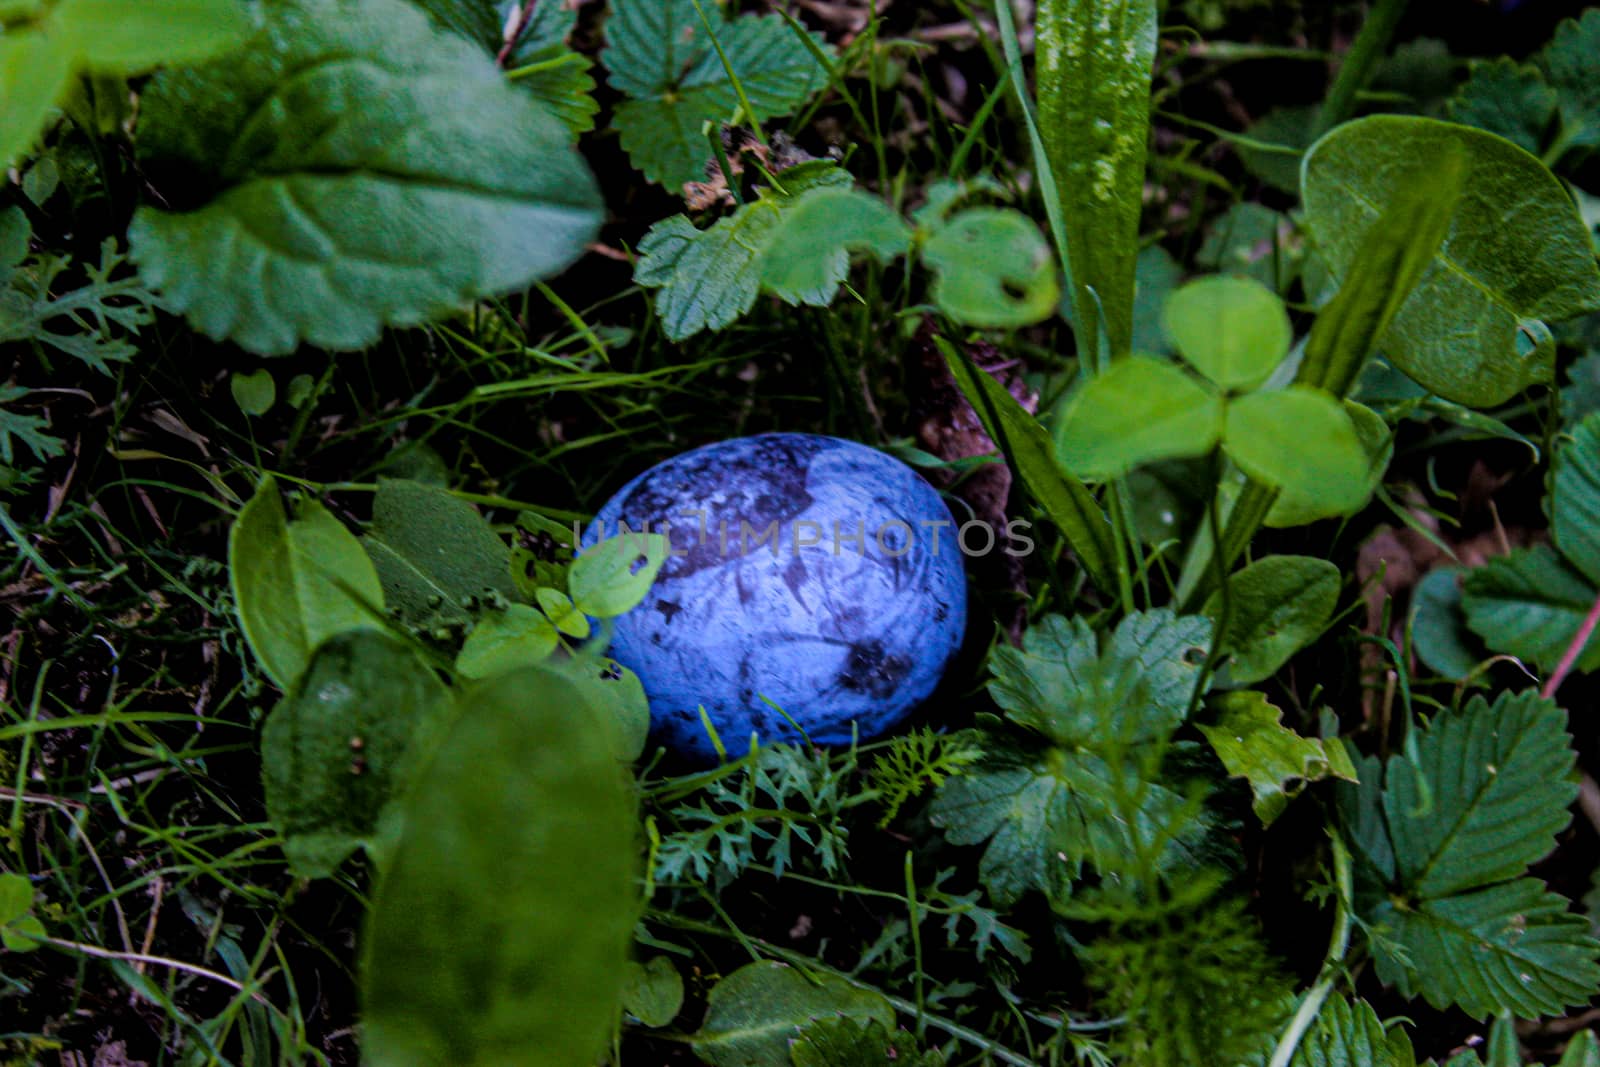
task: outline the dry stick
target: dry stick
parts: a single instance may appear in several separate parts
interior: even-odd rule
[[[1597,596],[1572,641],[1563,654],[1555,670],[1546,682],[1541,692],[1542,696],[1547,699],[1553,698],[1560,685],[1572,668],[1600,622],[1600,596]]]
[[[260,991],[248,991],[245,985],[228,976],[200,966],[169,958],[141,953],[119,952],[83,943],[48,936],[37,939],[42,943],[64,950],[98,958],[133,963],[156,965],[176,970],[219,983],[241,992],[247,992],[252,999],[271,1007],[271,1003]]]
[[[498,66],[504,67],[514,47],[531,20],[537,0],[526,0],[515,19],[505,34],[504,42],[496,57],[496,62]]]

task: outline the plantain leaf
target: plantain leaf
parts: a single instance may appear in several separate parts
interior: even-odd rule
[[[171,200],[198,204],[192,211],[140,207],[128,232],[133,255],[144,277],[200,331],[264,355],[288,354],[304,341],[330,349],[358,349],[378,340],[382,327],[417,325],[478,297],[515,290],[562,270],[580,255],[601,221],[599,190],[562,126],[529,97],[508,85],[491,59],[473,42],[434,27],[425,14],[402,0],[279,0],[263,7],[262,26],[241,53],[211,63],[162,73],[142,92],[138,143],[141,165]]]
[[[881,994],[862,989],[828,973],[803,974],[784,963],[762,961],[744,965],[711,988],[705,1020],[692,1039],[696,1056],[714,1067],[790,1067],[790,1043],[808,1023],[822,1019],[844,1018],[875,1022],[892,1030],[895,1019],[894,1009]]]

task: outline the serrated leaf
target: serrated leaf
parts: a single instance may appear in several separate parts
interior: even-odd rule
[[[1247,685],[1272,676],[1290,657],[1321,634],[1336,605],[1341,579],[1339,568],[1327,561],[1308,557],[1282,555],[1265,557],[1228,578],[1230,608],[1228,628],[1221,638],[1221,647],[1233,656],[1227,670],[1230,681]],[[1224,600],[1220,589],[1207,600],[1203,612],[1218,624],[1221,620]]]
[[[133,256],[145,278],[200,331],[267,356],[287,353],[305,341],[328,349],[356,349],[375,342],[384,326],[414,326],[475,298],[520,288],[563,269],[579,256],[601,221],[601,202],[595,183],[559,123],[507,82],[476,44],[431,26],[427,16],[402,0],[281,0],[265,9],[264,24],[244,50],[223,60],[158,75],[142,94],[138,143],[142,165],[150,174],[183,173],[205,199],[196,210],[179,212],[144,206],[129,230]]]
[[[1588,578],[1591,583],[1600,583],[1600,414],[1586,418],[1571,430],[1572,439],[1557,450],[1550,501],[1552,531],[1556,544],[1566,561]]]
[[[1492,705],[1475,696],[1461,713],[1441,713],[1419,734],[1416,760],[1390,759],[1385,776],[1384,805],[1400,883],[1423,898],[1441,897],[1516,877],[1554,847],[1554,835],[1571,821],[1568,807],[1577,796],[1577,785],[1567,778],[1575,759],[1565,727],[1565,715],[1555,704],[1532,691],[1519,694],[1502,693]]]
[[[1225,694],[1214,701],[1219,713],[1216,723],[1198,725],[1232,777],[1245,777],[1254,795],[1253,809],[1263,825],[1270,825],[1308,783],[1332,776],[1355,782],[1358,774],[1341,742],[1336,739],[1321,740],[1302,737],[1280,723],[1282,712],[1260,693],[1244,691]]]
[[[536,668],[507,674],[472,691],[403,803],[403,830],[389,867],[377,887],[363,936],[364,1055],[378,1063],[568,1067],[597,1061],[611,1033],[637,909],[632,791],[583,691],[559,674]]]
[[[464,642],[455,664],[456,670],[467,679],[484,679],[519,668],[535,666],[545,661],[554,650],[560,639],[556,629],[542,613],[527,605],[512,603],[502,611],[488,611],[479,618]]]
[[[63,440],[46,432],[51,427],[48,418],[19,412],[0,407],[0,462],[10,466],[17,461],[17,444],[27,448],[39,463],[65,453],[66,446]],[[0,405],[24,398],[31,391],[19,386],[0,385]]]
[[[1564,20],[1557,28],[1550,42],[1539,56],[1557,96],[1561,122],[1560,141],[1572,147],[1600,145],[1600,57],[1600,11],[1588,10],[1581,18]]]
[[[587,546],[574,560],[568,574],[568,587],[579,609],[600,618],[612,618],[626,613],[643,600],[668,557],[669,541],[663,534],[620,534]]]
[[[1227,405],[1222,447],[1250,478],[1300,498],[1315,498],[1335,513],[1360,507],[1369,494],[1369,457],[1344,406],[1323,390],[1305,386],[1291,386],[1283,390],[1263,391],[1231,399]]]
[[[1518,63],[1507,56],[1490,61],[1477,61],[1472,64],[1470,77],[1449,104],[1450,117],[1457,122],[1488,131],[1504,138],[1533,154],[1539,153],[1552,119],[1556,115],[1558,98],[1538,68]]]
[[[773,244],[785,214],[810,194],[825,189],[849,186],[849,176],[830,163],[798,167],[785,173],[783,189],[763,188],[758,198],[701,232],[684,215],[674,216],[653,226],[639,244],[640,259],[635,271],[635,281],[645,287],[658,289],[655,305],[667,338],[678,342],[707,329],[718,330],[737,320],[752,308],[761,286],[763,256]]]
[[[361,540],[375,567],[390,605],[403,621],[414,625],[437,626],[465,622],[470,616],[466,603],[497,594],[510,599],[515,594],[510,575],[510,550],[473,506],[441,489],[405,479],[382,479],[374,496],[372,526]]]
[[[330,876],[351,851],[375,843],[383,810],[405,785],[405,770],[413,740],[444,717],[452,698],[432,670],[419,661],[412,650],[377,631],[358,631],[334,636],[317,649],[294,691],[268,716],[262,735],[262,766],[265,801],[271,821],[283,838],[291,872],[300,877],[316,878]]]
[[[1277,295],[1255,280],[1235,276],[1213,275],[1193,280],[1171,294],[1165,307],[1164,324],[1176,350],[1207,379],[1226,391],[1246,391],[1259,387],[1286,356],[1293,338],[1287,311]]]
[[[1139,226],[1149,128],[1150,91],[1158,32],[1157,4],[1152,0],[1044,0],[1037,12],[1036,74],[1040,124],[1061,203],[1080,351],[1096,352],[1097,324],[1103,318],[1113,356],[1129,352]]]
[[[1397,1027],[1393,1033],[1388,1032],[1372,1007],[1364,1000],[1335,995],[1326,1000],[1301,1039],[1287,1067],[1415,1067],[1415,1060],[1402,1027]],[[1266,1067],[1276,1042],[1275,1037],[1241,1067]]]
[[[790,1042],[809,1023],[817,1019],[844,1018],[874,1021],[887,1028],[894,1027],[895,1010],[881,995],[824,972],[804,974],[785,964],[761,960],[741,967],[712,987],[704,1023],[692,1038],[695,1054],[713,1067],[790,1067]]]
[[[1468,571],[1463,581],[1462,603],[1467,625],[1491,650],[1521,658],[1547,670],[1554,668],[1576,635],[1597,594],[1595,588],[1546,544],[1491,560]],[[1600,669],[1600,641],[1591,636],[1575,663],[1576,669],[1586,672]]]
[[[651,180],[675,190],[684,183],[703,179],[711,148],[702,128],[705,123],[728,121],[741,103],[735,77],[758,121],[786,116],[827,83],[827,74],[795,32],[777,16],[744,16],[727,21],[716,3],[701,0],[701,6],[720,46],[720,55],[693,0],[616,0],[606,25],[607,46],[602,57],[611,85],[631,97],[616,110],[613,122],[631,162]],[[813,33],[815,48],[828,53],[829,45]]]
[[[886,264],[909,249],[912,231],[900,216],[879,198],[852,188],[823,188],[804,195],[784,212],[780,223],[771,235],[758,262],[761,286],[791,304],[828,306],[848,274],[851,251],[863,251]]]
[[[959,322],[983,328],[1014,328],[1038,322],[1054,314],[1061,295],[1058,274],[1050,246],[1031,219],[1013,210],[998,208],[973,208],[958,213],[932,233],[922,244],[922,262],[935,273],[931,297],[940,310]]]
[[[670,1024],[681,1009],[684,998],[684,988],[682,978],[673,962],[666,956],[655,956],[644,964],[629,960],[625,973],[621,994],[622,1007],[646,1026],[654,1028],[664,1027]]]
[[[312,654],[325,640],[346,630],[379,628],[385,605],[383,585],[358,540],[316,500],[303,500],[293,521],[288,519],[274,478],[265,478],[234,521],[229,538],[229,573],[242,632],[267,676],[283,691],[290,692],[304,672]]]
[[[1214,448],[1223,430],[1224,397],[1173,363],[1143,356],[1130,356],[1116,361],[1098,376],[1086,380],[1068,402],[1054,437],[1061,461],[1070,470],[1086,479],[1104,480],[1158,460],[1204,456]]]
[[[1383,347],[1390,360],[1439,396],[1476,408],[1501,403],[1529,385],[1552,378],[1554,347],[1546,324],[1600,308],[1600,277],[1587,231],[1559,181],[1535,159],[1503,138],[1467,127],[1411,116],[1378,115],[1342,125],[1321,139],[1304,159],[1303,194],[1307,220],[1320,251],[1340,277],[1349,272],[1362,243],[1402,180],[1416,164],[1463,152],[1468,170],[1463,191],[1442,246],[1384,335]]]
[[[1439,1009],[1454,1005],[1478,1020],[1508,1009],[1522,1019],[1562,1013],[1566,1008],[1587,1003],[1600,981],[1600,945],[1589,935],[1587,921],[1567,911],[1567,902],[1530,877],[1470,892],[1424,901],[1411,910],[1383,904],[1371,918],[1386,934],[1373,945],[1378,976],[1407,996],[1420,996]],[[1390,945],[1403,946],[1405,959],[1391,950]]]

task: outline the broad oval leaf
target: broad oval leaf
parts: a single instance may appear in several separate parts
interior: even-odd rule
[[[377,341],[383,326],[414,326],[477,297],[512,290],[560,271],[576,259],[599,225],[602,207],[596,184],[558,122],[504,80],[493,61],[468,40],[438,29],[405,0],[281,0],[264,8],[263,24],[244,50],[223,60],[158,75],[142,95],[138,145],[143,166],[173,200],[203,198],[193,211],[141,207],[129,230],[132,255],[145,278],[200,331],[266,356],[288,353],[304,341],[332,349],[356,349]]]
[[[266,674],[281,690],[290,691],[304,672],[313,651],[328,638],[346,630],[381,627],[385,597],[378,576],[356,537],[318,502],[304,499],[292,523],[285,512],[276,481],[268,476],[238,515],[229,536],[229,572],[242,631]]]
[[[1336,606],[1341,579],[1339,568],[1327,561],[1310,557],[1279,555],[1263,558],[1228,578],[1230,609],[1227,631],[1221,637],[1221,646],[1233,656],[1227,667],[1227,677],[1234,683],[1249,684],[1272,676],[1292,655],[1319,636]],[[1219,624],[1223,613],[1223,592],[1212,593],[1205,606],[1204,612]]]
[[[602,539],[585,548],[573,562],[568,575],[568,585],[573,601],[581,611],[602,618],[618,617],[639,604],[645,597],[668,556],[669,540],[661,534],[627,533]]]
[[[467,679],[484,679],[519,668],[535,666],[545,661],[558,645],[559,637],[556,627],[542,613],[528,605],[512,603],[503,610],[484,613],[478,620],[464,642],[455,664],[457,672]]]
[[[1350,416],[1341,403],[1322,390],[1293,385],[1285,390],[1259,392],[1232,399],[1227,407],[1222,445],[1242,470],[1252,478],[1299,498],[1315,498],[1335,513],[1359,507],[1367,498],[1369,461]]]
[[[373,500],[373,524],[362,541],[382,582],[389,603],[402,621],[416,625],[444,625],[465,622],[471,614],[469,605],[498,596],[509,598],[514,594],[509,548],[473,506],[440,488],[407,479],[381,479]]]
[[[1371,409],[1352,400],[1344,400],[1343,406],[1351,421],[1368,461],[1364,492],[1358,498],[1345,499],[1298,491],[1292,488],[1280,491],[1273,500],[1262,524],[1272,528],[1285,528],[1308,524],[1323,519],[1353,514],[1363,508],[1382,480],[1394,452],[1394,435],[1385,420]]]
[[[356,631],[334,636],[317,649],[295,690],[268,716],[262,735],[263,786],[268,814],[283,840],[291,871],[298,877],[328,877],[355,848],[374,844],[385,807],[402,790],[414,738],[444,717],[451,702],[449,691],[411,649],[378,631]]]
[[[1554,349],[1545,324],[1600,308],[1600,276],[1587,230],[1559,181],[1536,159],[1507,140],[1480,130],[1419,117],[1378,115],[1347,123],[1322,138],[1305,157],[1302,181],[1307,220],[1320,250],[1341,277],[1349,271],[1365,236],[1393,195],[1396,183],[1418,163],[1463,151],[1469,166],[1466,181],[1446,238],[1416,288],[1389,326],[1382,347],[1392,362],[1439,396],[1473,407],[1499,404],[1529,385],[1552,378]]]
[[[790,1044],[805,1025],[817,1019],[844,1018],[877,1022],[892,1031],[896,1017],[892,1005],[879,993],[861,988],[828,973],[804,974],[781,962],[761,961],[745,965],[716,984],[709,995],[705,1021],[693,1038],[695,1054],[713,1067],[790,1067]]]
[[[1216,275],[1193,280],[1172,293],[1165,303],[1164,326],[1180,354],[1212,382],[1226,390],[1249,390],[1261,385],[1286,356],[1292,342],[1292,329],[1285,306],[1276,293],[1251,278]]]
[[[1442,566],[1431,570],[1418,584],[1413,594],[1409,625],[1411,645],[1417,656],[1428,668],[1447,678],[1463,679],[1472,674],[1484,656],[1482,648],[1467,628],[1463,606],[1462,568],[1454,566]]]
[[[1067,468],[1085,479],[1102,480],[1158,460],[1207,455],[1215,446],[1223,429],[1224,398],[1173,363],[1135,355],[1115,362],[1100,375],[1086,381],[1068,402],[1055,438],[1059,457]]]
[[[922,260],[935,274],[931,298],[945,314],[964,324],[985,328],[1014,328],[1038,322],[1054,314],[1060,297],[1058,273],[1050,247],[1032,220],[1013,210],[998,208],[974,208],[958,213],[927,238],[922,248]]]
[[[627,966],[621,994],[622,1007],[646,1026],[656,1028],[669,1025],[681,1009],[684,998],[683,978],[669,957],[663,955],[652,957],[646,964],[630,961]]]
[[[400,840],[375,894],[364,935],[363,988],[368,1062],[388,1066],[571,1067],[596,1061],[612,1030],[637,908],[632,793],[605,731],[594,729],[595,710],[577,685],[557,673],[536,667],[502,676],[471,692],[429,762],[417,774],[403,804]]]

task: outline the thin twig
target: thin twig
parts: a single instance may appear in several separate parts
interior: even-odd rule
[[[496,64],[503,68],[517,42],[531,20],[537,0],[526,0],[517,15],[507,28],[502,46],[496,57]]]
[[[1575,664],[1600,622],[1600,596],[1597,596],[1570,644],[1564,652],[1557,666],[1543,687],[1541,695],[1548,699],[1553,698],[1560,685]]]

